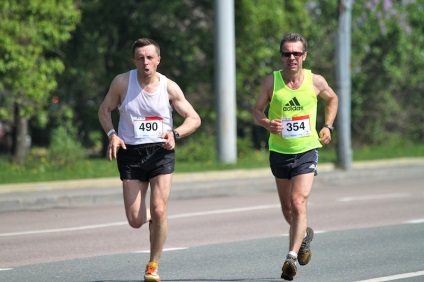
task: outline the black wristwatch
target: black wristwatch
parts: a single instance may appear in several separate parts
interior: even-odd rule
[[[322,127],[328,128],[330,131],[330,133],[333,133],[334,129],[334,127],[330,125],[326,124]]]
[[[175,130],[174,129],[172,130],[174,137],[175,138],[173,139],[178,140],[180,137],[179,133]]]

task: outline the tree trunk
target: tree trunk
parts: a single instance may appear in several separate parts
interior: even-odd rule
[[[23,164],[27,155],[28,150],[29,146],[28,133],[28,121],[26,117],[22,117],[19,113],[19,105],[15,104],[14,115],[14,124],[13,147],[12,162],[16,164]]]

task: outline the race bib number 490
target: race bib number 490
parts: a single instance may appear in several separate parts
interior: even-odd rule
[[[159,117],[137,117],[133,119],[134,130],[136,139],[137,138],[156,138],[161,136],[163,131],[163,118]]]
[[[286,118],[282,118],[283,127],[284,127],[282,134],[283,139],[284,138],[294,138],[308,136],[311,134],[310,129],[310,124],[309,115],[304,116],[292,117]]]

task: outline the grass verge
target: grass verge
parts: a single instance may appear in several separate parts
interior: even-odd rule
[[[4,155],[0,159],[0,184],[51,181],[94,178],[115,177],[119,177],[115,161],[110,162],[103,158],[91,158],[77,162],[71,165],[63,166],[51,166],[44,158],[37,158],[24,166],[12,165]],[[239,156],[236,164],[222,164],[217,161],[197,162],[177,162],[175,173],[220,170],[243,169],[263,168],[268,167],[268,151],[253,151],[252,154],[245,156]],[[370,147],[362,148],[353,152],[353,160],[356,161],[386,159],[394,158],[417,157],[424,157],[424,143],[419,145],[401,146],[388,146]],[[337,158],[335,150],[331,149],[324,149],[320,151],[320,163],[335,163]]]

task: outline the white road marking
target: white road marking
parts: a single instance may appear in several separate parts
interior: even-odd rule
[[[51,229],[39,230],[16,232],[0,233],[0,237],[20,236],[25,235],[33,235],[49,233],[53,233],[68,232],[85,230],[92,229],[105,228],[109,227],[126,225],[129,223],[125,222],[115,222],[103,224],[91,225],[80,226],[76,227],[65,228]],[[241,208],[225,209],[208,211],[200,212],[186,213],[167,216],[170,219],[186,218],[190,217],[203,216],[218,214],[230,213],[245,212],[251,211],[268,209],[275,208],[280,208],[280,205],[274,204],[276,205],[265,205],[246,207]]]
[[[186,247],[182,247],[178,248],[167,248],[163,249],[163,252],[170,251],[180,250],[189,249]],[[135,251],[131,253],[150,253],[150,250],[145,250],[141,251]]]
[[[0,268],[0,271],[4,271],[11,270],[14,268]]]
[[[172,219],[191,217],[200,216],[219,214],[230,213],[244,212],[248,211],[261,210],[275,208],[280,208],[280,204],[276,205],[265,205],[248,207],[240,208],[226,209],[209,211],[199,212],[188,213],[182,214],[172,215],[167,218]]]
[[[417,220],[412,220],[404,222],[407,224],[419,224],[424,223],[424,219],[415,219]]]
[[[16,232],[4,233],[0,233],[0,237],[18,236],[23,235],[32,235],[36,234],[53,233],[63,232],[78,231],[92,229],[102,228],[114,226],[118,226],[128,224],[127,222],[117,222],[113,223],[102,224],[92,225],[88,225],[76,227],[64,228],[53,229],[37,230],[30,231]]]
[[[346,197],[338,199],[338,201],[343,202],[359,201],[376,200],[386,199],[399,198],[403,198],[410,197],[410,194],[404,193],[394,193],[392,194],[388,194],[372,195],[366,196],[350,197]]]
[[[382,277],[372,279],[357,281],[355,282],[378,282],[391,281],[408,278],[422,276],[424,276],[424,271],[417,271],[419,272],[415,272],[400,274]]]

